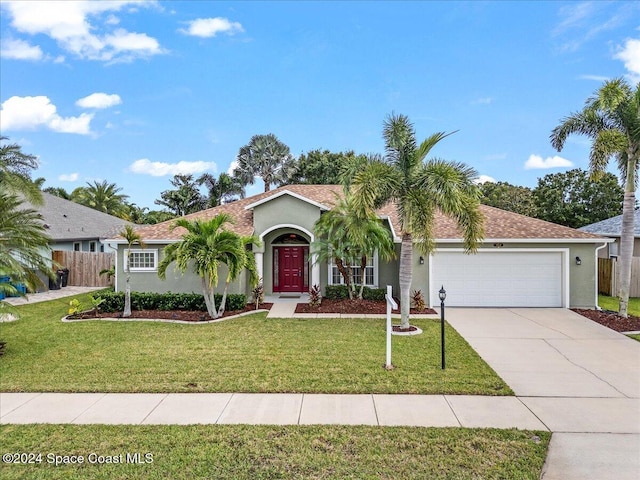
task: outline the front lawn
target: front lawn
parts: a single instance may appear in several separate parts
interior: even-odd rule
[[[345,426],[258,426],[232,425],[180,426],[145,426],[5,425],[0,428],[3,452],[41,453],[40,464],[0,464],[0,477],[6,480],[24,478],[69,479],[125,479],[169,478],[178,480],[196,478],[235,479],[309,478],[320,479],[358,478],[364,479],[539,479],[551,435],[547,432],[485,429]],[[57,454],[63,463],[63,456],[82,456],[85,463],[53,465]],[[110,460],[123,460],[121,464],[102,463]]]
[[[0,391],[111,392],[297,392],[320,393],[398,393],[512,395],[512,391],[452,328],[447,327],[447,369],[440,370],[440,353],[439,322],[431,320],[413,321],[425,331],[422,335],[410,337],[393,337],[393,362],[397,369],[390,371],[382,369],[385,359],[385,321],[366,319],[266,319],[266,314],[258,314],[214,324],[188,325],[147,322],[120,322],[98,321],[63,323],[59,320],[67,313],[70,298],[18,307],[23,319],[13,322],[0,324],[0,339],[7,342],[4,353],[0,358]],[[89,304],[88,296],[79,296],[82,303]]]

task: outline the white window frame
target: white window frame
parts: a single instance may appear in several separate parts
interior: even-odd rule
[[[145,254],[153,254],[154,266],[152,267],[134,267],[129,264],[129,272],[153,272],[157,271],[158,267],[158,249],[125,249],[123,261],[123,267],[125,272],[127,268],[127,261],[128,257],[132,254],[144,253]]]
[[[80,251],[82,250],[82,246],[81,242],[73,242],[73,246],[72,247],[73,251]],[[78,247],[76,250],[76,246]]]
[[[96,252],[97,244],[95,241],[91,241],[90,243],[89,241],[89,251],[93,253],[95,253]]]
[[[378,276],[379,272],[378,265],[378,252],[376,251],[373,255],[368,258],[372,258],[372,265],[366,267],[372,267],[373,271],[373,284],[366,283],[366,275],[364,276],[365,280],[365,286],[372,288],[378,288],[379,280]],[[345,284],[344,279],[340,273],[339,275],[339,282],[335,283],[333,280],[333,268],[338,268],[335,264],[332,256],[329,262],[328,260],[328,285],[341,285]],[[359,265],[355,266],[351,266],[351,268],[360,269]]]

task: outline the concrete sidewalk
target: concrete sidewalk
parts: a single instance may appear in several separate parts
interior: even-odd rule
[[[326,424],[397,426],[510,428],[548,430],[547,426],[517,397],[459,396],[451,395],[394,395],[364,394],[360,395],[318,394],[183,393],[157,394],[81,393],[77,394],[55,393],[0,393],[0,423],[7,424],[42,423],[99,424],[276,424],[291,425]]]
[[[13,306],[17,306],[53,300],[57,299],[104,289],[106,287],[90,287],[69,286],[54,290],[49,290],[44,292],[34,293],[30,293],[23,297],[10,297],[3,299],[3,301]]]

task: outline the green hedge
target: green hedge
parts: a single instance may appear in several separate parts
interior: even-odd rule
[[[155,293],[131,292],[131,304],[132,310],[175,310],[206,311],[206,306],[203,295],[192,293]],[[99,296],[104,299],[104,303],[100,304],[100,309],[105,312],[115,312],[124,310],[124,292],[106,292]],[[239,310],[244,309],[247,303],[245,294],[228,294],[226,300],[226,305],[225,310],[230,311]],[[216,309],[222,300],[222,294],[215,294]]]
[[[348,299],[348,291],[346,285],[327,285],[325,291],[325,298],[335,300],[344,299]],[[363,292],[363,299],[368,300],[381,301],[385,301],[386,290],[382,288],[371,288],[365,286]],[[359,289],[358,285],[357,289]]]

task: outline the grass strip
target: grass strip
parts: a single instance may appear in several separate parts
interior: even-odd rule
[[[547,432],[487,429],[344,426],[267,426],[221,425],[194,426],[6,425],[0,428],[2,439],[2,453],[41,453],[41,463],[25,464],[0,464],[0,477],[6,480],[22,478],[39,479],[178,479],[209,478],[242,480],[297,478],[330,479],[354,478],[361,479],[538,479],[543,466],[551,434]],[[55,467],[56,455],[60,457],[75,455],[84,457],[84,464],[62,463]],[[106,463],[115,459],[123,463]]]

